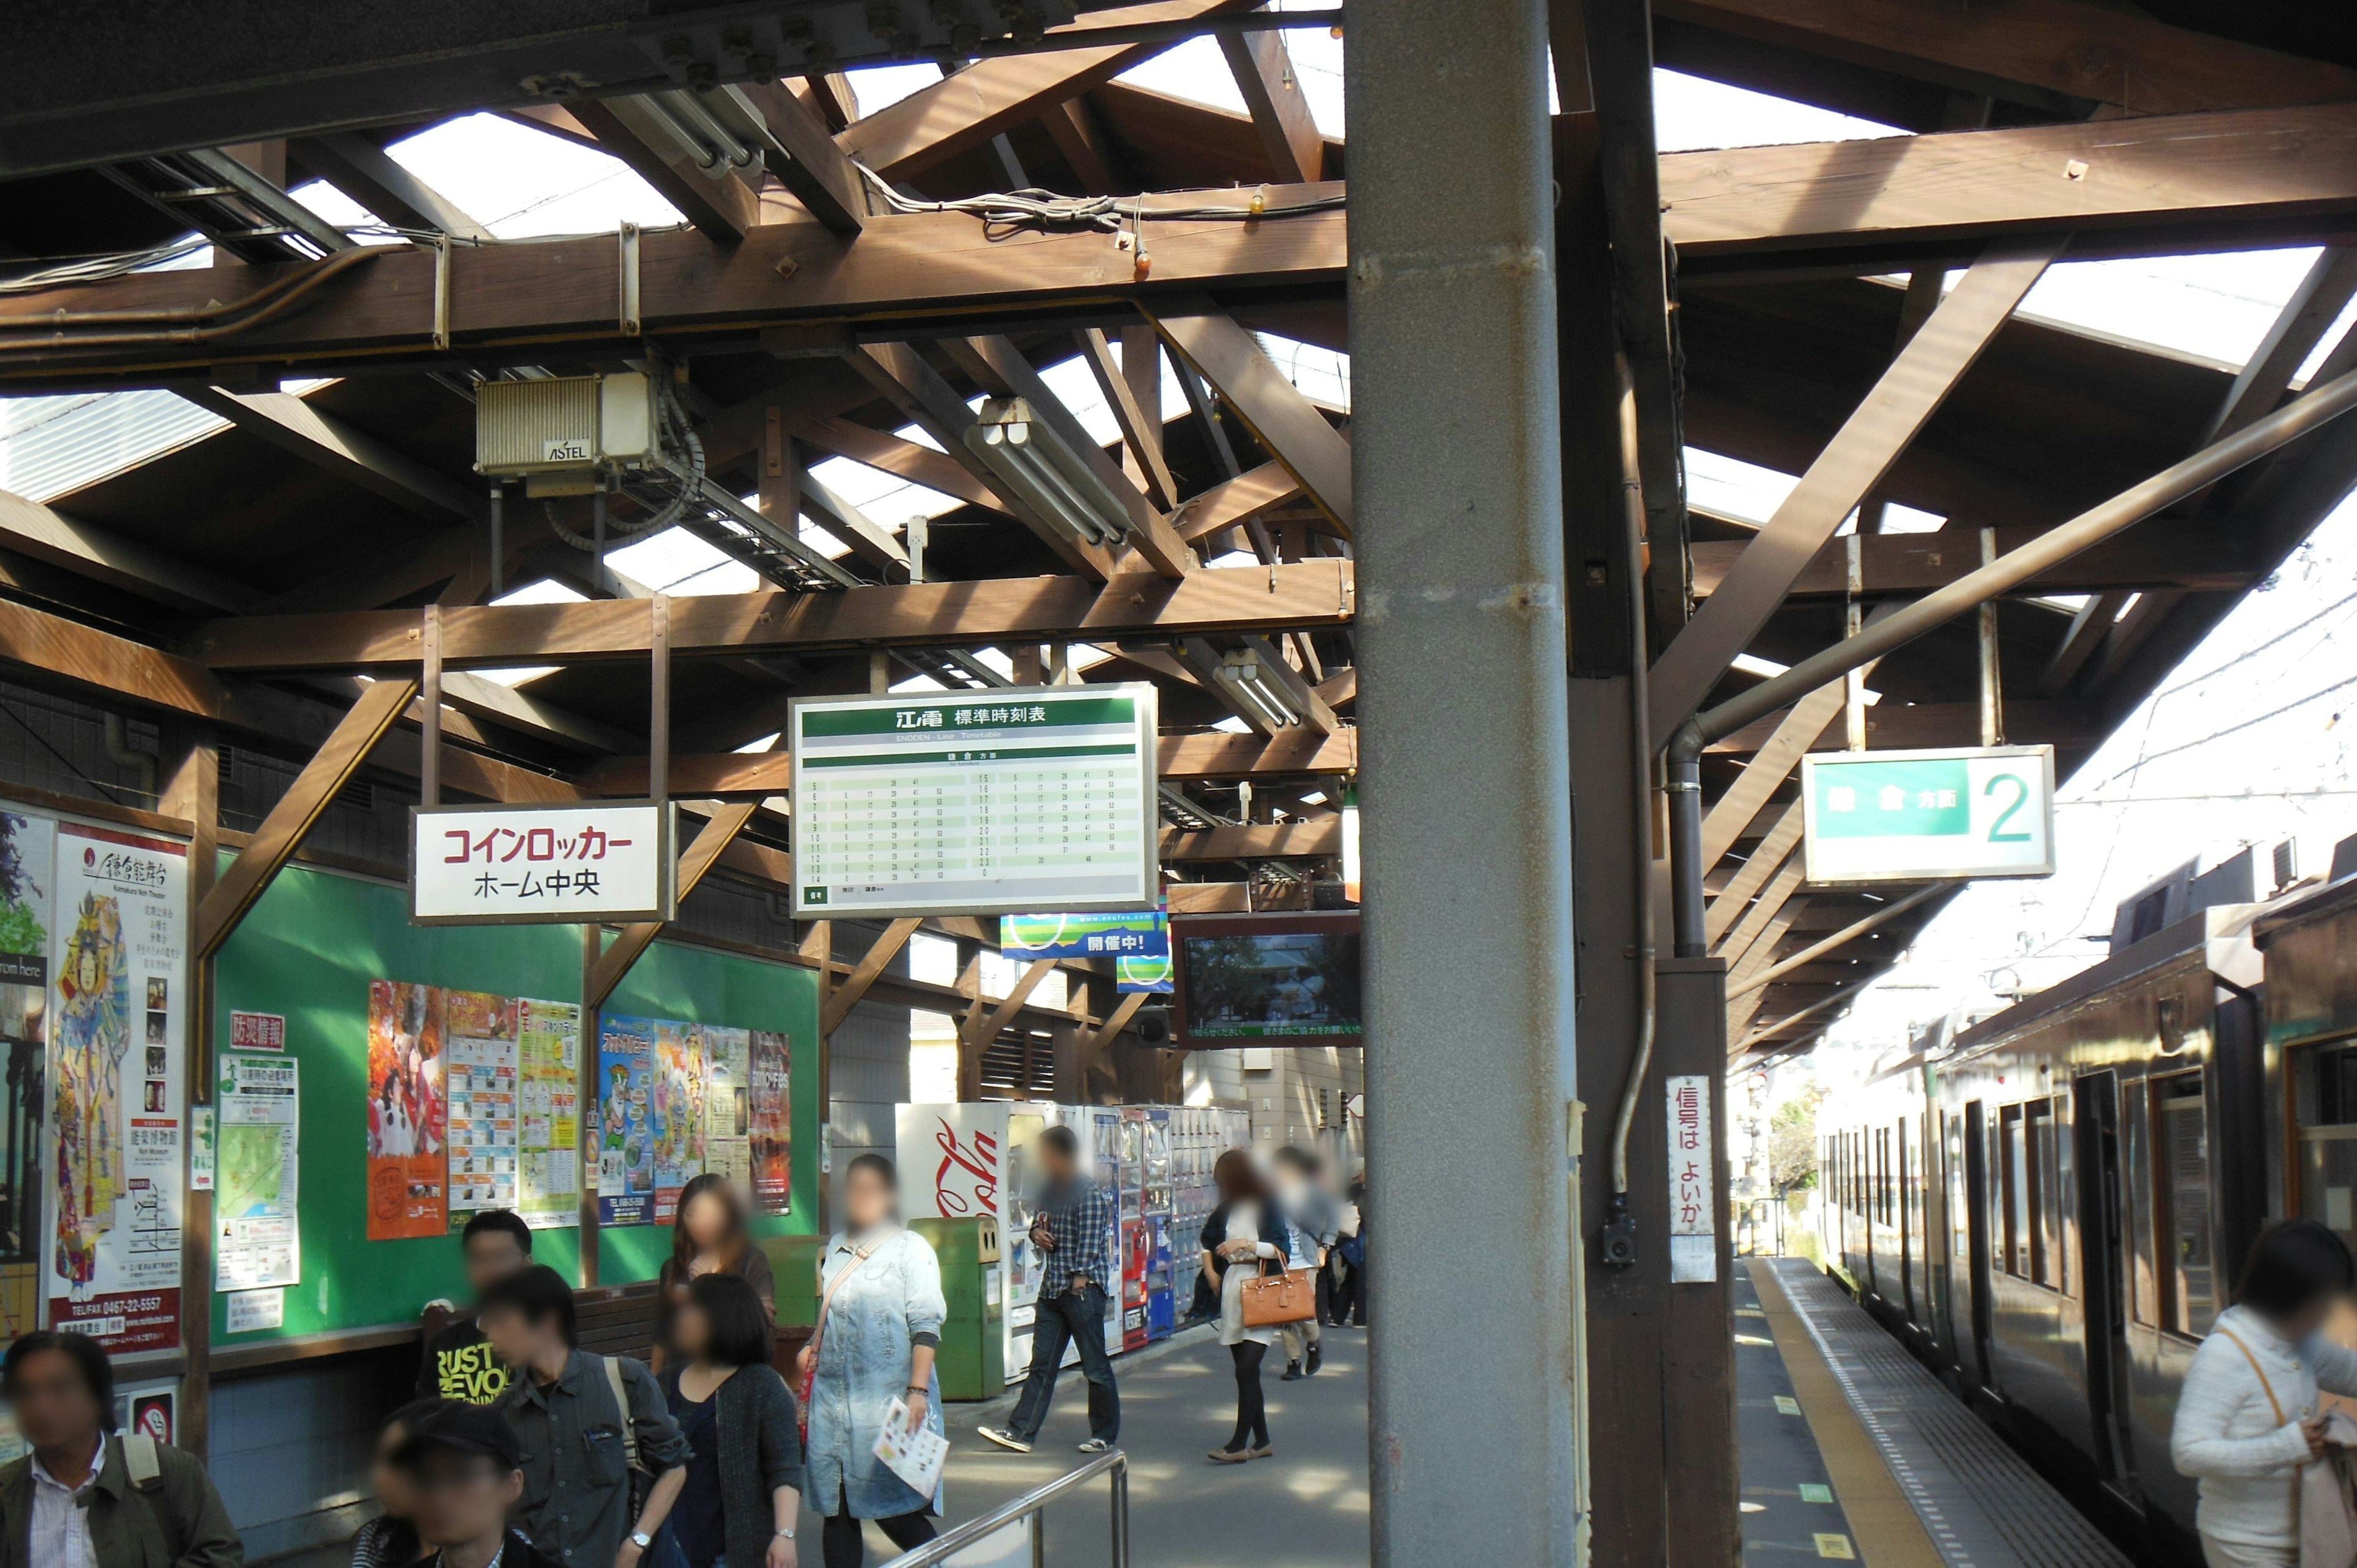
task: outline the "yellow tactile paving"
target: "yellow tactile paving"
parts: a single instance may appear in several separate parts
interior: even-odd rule
[[[1854,1536],[1857,1556],[1868,1568],[1943,1568],[1943,1560],[1862,1425],[1858,1423],[1812,1337],[1792,1309],[1770,1264],[1751,1259],[1748,1267],[1772,1336]],[[1821,1556],[1848,1556],[1848,1552],[1825,1551],[1826,1537],[1818,1537]]]

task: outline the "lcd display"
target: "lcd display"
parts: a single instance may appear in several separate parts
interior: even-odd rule
[[[1184,917],[1170,921],[1172,946],[1179,962],[1174,1019],[1174,1042],[1185,1047],[1226,1047],[1266,1045],[1361,1045],[1362,1041],[1361,932],[1357,912]]]

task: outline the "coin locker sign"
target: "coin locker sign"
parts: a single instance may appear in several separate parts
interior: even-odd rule
[[[1157,709],[1153,686],[1139,684],[1016,688],[907,697],[815,698],[794,703],[789,725],[793,768],[794,907],[797,916],[993,914],[1054,909],[1082,912],[1152,908],[1159,893],[1155,809]]]
[[[1806,882],[1813,884],[2041,876],[2053,873],[2054,765],[2051,746],[1824,754],[1804,757],[1802,767]]]
[[[566,804],[413,809],[413,921],[421,924],[561,923],[671,919],[675,912],[674,812],[670,804]]]

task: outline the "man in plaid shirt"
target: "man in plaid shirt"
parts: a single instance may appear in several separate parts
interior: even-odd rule
[[[1116,1219],[1114,1198],[1080,1170],[1078,1140],[1070,1128],[1059,1125],[1044,1131],[1037,1145],[1046,1180],[1029,1237],[1044,1261],[1028,1374],[1007,1428],[978,1427],[978,1434],[1004,1448],[1028,1454],[1049,1411],[1067,1345],[1076,1346],[1089,1392],[1090,1437],[1078,1446],[1082,1454],[1103,1453],[1114,1447],[1119,1431],[1119,1400],[1103,1332],[1112,1266],[1106,1240]]]

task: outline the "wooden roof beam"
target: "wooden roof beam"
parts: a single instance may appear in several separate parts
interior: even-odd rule
[[[1145,301],[1146,312],[1170,349],[1215,388],[1265,449],[1280,463],[1347,539],[1354,529],[1350,444],[1314,404],[1279,371],[1250,333],[1206,299],[1160,304]]]
[[[312,404],[303,396],[286,392],[241,393],[208,386],[178,389],[182,396],[228,420],[245,433],[420,516],[446,524],[454,517],[472,522],[488,516],[488,498]]]
[[[2073,0],[2011,0],[1997,5],[1927,6],[1906,0],[1654,0],[1656,15],[2079,117],[2089,104],[2104,104],[2137,115],[2357,101],[2357,70],[2158,22],[2139,12]]]
[[[767,593],[682,596],[673,602],[673,650],[680,658],[873,647],[971,648],[1009,642],[1087,641],[1213,632],[1260,633],[1342,626],[1354,614],[1351,563],[1322,556],[1287,565],[1200,569],[1178,581],[1132,571],[1102,585],[1067,576],[851,587],[824,594]],[[413,610],[217,619],[197,628],[193,653],[205,668],[225,671],[324,669],[365,671],[416,665],[420,617]],[[645,657],[649,649],[645,607],[620,600],[559,604],[455,607],[444,610],[446,667],[454,669]]]

